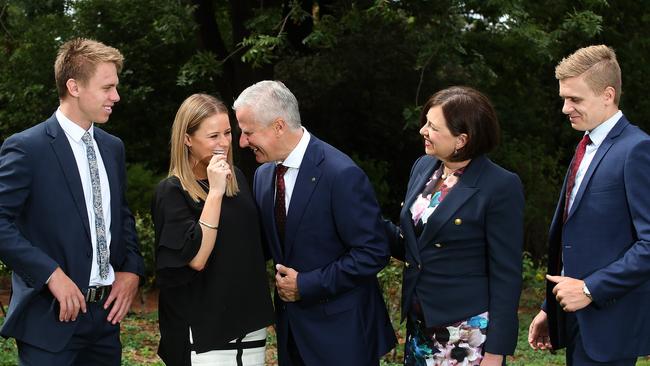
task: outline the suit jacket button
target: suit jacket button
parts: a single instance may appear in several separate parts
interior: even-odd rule
[[[437,248],[441,248],[442,246],[442,244],[440,243],[436,243],[433,245]]]
[[[421,264],[419,264],[417,265],[418,269],[419,270],[423,269],[422,268]]]
[[[460,218],[456,218],[454,221],[455,226],[456,225],[460,225],[462,224],[462,220]]]
[[[403,207],[404,206],[404,202],[403,200],[400,204],[400,207]]]
[[[408,267],[406,268],[410,267],[410,263],[409,262],[405,262],[405,267]]]

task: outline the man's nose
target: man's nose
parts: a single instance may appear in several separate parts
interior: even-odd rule
[[[248,145],[248,140],[245,134],[243,134],[240,136],[239,143],[240,147],[243,148],[247,147]]]

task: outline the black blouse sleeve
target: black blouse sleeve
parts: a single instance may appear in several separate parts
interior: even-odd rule
[[[182,188],[177,178],[172,177],[164,180],[159,184],[154,195],[152,207],[152,217],[155,231],[157,279],[159,286],[172,286],[186,283],[191,280],[197,272],[190,268],[188,264],[197,253],[200,247],[202,239],[202,232],[198,220],[203,204],[195,203]]]

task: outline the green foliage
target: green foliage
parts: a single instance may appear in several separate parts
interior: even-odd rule
[[[222,73],[222,63],[216,59],[215,55],[208,51],[200,51],[193,56],[181,67],[176,81],[178,86],[189,86],[199,83],[214,82],[215,78]]]
[[[140,250],[144,260],[145,268],[145,290],[153,287],[155,280],[155,257],[156,253],[155,242],[155,233],[151,216],[149,213],[141,213],[135,216],[136,224],[136,230],[138,235]]]
[[[251,63],[254,67],[260,67],[263,65],[268,64],[278,59],[278,52],[283,46],[285,41],[283,32],[275,36],[260,34],[245,38],[242,42],[242,46],[248,48],[242,57],[243,62]]]
[[[156,174],[151,170],[146,168],[144,164],[138,163],[133,163],[127,165],[127,178],[128,182],[127,187],[127,201],[131,210],[135,214],[139,213],[143,214],[151,212],[151,204],[155,186],[163,178],[161,174]]]
[[[622,108],[628,118],[646,130],[650,127],[650,99],[645,97],[650,40],[646,35],[650,22],[650,8],[643,2],[595,0],[573,1],[480,0],[388,1],[359,0],[250,2],[153,0],[131,1],[126,0],[38,1],[17,0],[0,2],[0,139],[46,119],[57,106],[52,66],[58,46],[75,35],[94,38],[121,49],[126,58],[119,89],[122,98],[105,129],[124,139],[129,163],[139,163],[156,173],[166,171],[169,131],[179,103],[191,93],[202,91],[221,96],[229,104],[243,88],[263,78],[283,80],[300,100],[302,120],[310,131],[342,150],[365,161],[387,217],[397,217],[412,162],[423,153],[418,120],[421,104],[436,91],[454,84],[470,85],[486,93],[496,106],[503,132],[503,143],[491,158],[520,175],[526,190],[526,248],[537,261],[545,252],[547,230],[563,177],[578,137],[561,113],[553,69],[557,62],[580,46],[606,42],[615,48],[625,76]],[[255,164],[244,159],[244,172],[252,172]],[[137,211],[149,205],[132,198]],[[144,197],[144,182],[136,197]],[[207,8],[214,17],[203,17]]]
[[[364,172],[365,172],[374,188],[378,201],[384,204],[392,204],[396,203],[394,198],[391,197],[390,192],[390,187],[387,181],[387,176],[389,173],[389,166],[387,162],[370,158],[362,159],[358,154],[353,153],[351,157]]]

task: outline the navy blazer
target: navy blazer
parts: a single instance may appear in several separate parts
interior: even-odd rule
[[[12,271],[12,295],[8,313],[0,333],[3,337],[12,337],[51,352],[58,352],[67,344],[78,322],[60,322],[58,302],[49,291],[45,283],[58,265],[81,290],[88,287],[92,261],[92,248],[88,216],[80,177],[74,156],[65,133],[54,115],[48,120],[8,138],[0,149],[0,258]],[[124,271],[144,275],[143,261],[138,248],[134,220],[125,200],[126,180],[123,142],[95,126],[94,135],[107,173],[111,195],[111,225],[110,262],[115,271]]]
[[[263,233],[274,262],[293,268],[298,272],[298,286],[301,299],[296,302],[283,302],[276,293],[275,300],[276,308],[279,364],[291,365],[287,351],[287,335],[290,328],[301,356],[307,365],[370,365],[394,347],[396,340],[378,284],[376,275],[388,262],[390,255],[388,242],[381,223],[380,210],[371,185],[366,175],[349,157],[312,135],[301,164],[288,210],[284,243],[280,243],[274,217],[275,163],[265,163],[255,171],[254,192],[261,214]]]
[[[589,357],[600,362],[604,362],[650,354],[650,230],[650,137],[623,117],[616,124],[599,147],[581,183],[566,221],[563,226],[563,216],[565,201],[566,177],[549,231],[549,275],[559,275],[562,268],[561,260],[563,255],[565,276],[584,280],[595,302],[576,313],[584,348]],[[566,346],[564,315],[552,292],[554,284],[547,281],[546,310],[548,314],[551,341],[555,349]]]
[[[490,353],[504,355],[513,354],[516,346],[518,329],[517,309],[521,290],[524,202],[523,187],[517,175],[503,169],[482,155],[472,160],[456,184],[430,217],[420,236],[416,236],[410,210],[413,204],[441,162],[433,157],[425,155],[416,160],[411,172],[406,195],[400,215],[400,229],[386,221],[394,256],[405,261],[403,277],[402,318],[407,316],[415,295],[420,302],[427,326],[443,326],[489,311],[489,322],[484,350]]]

